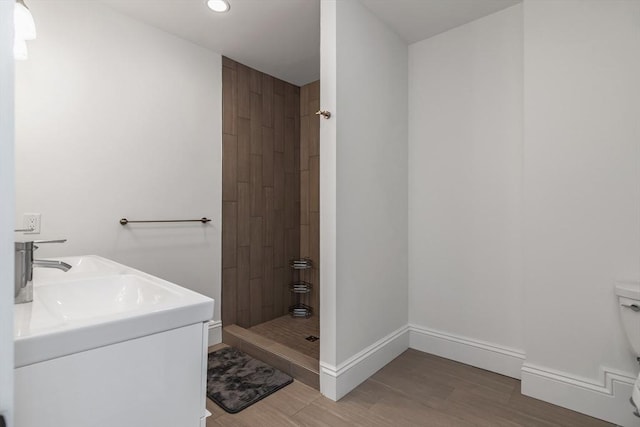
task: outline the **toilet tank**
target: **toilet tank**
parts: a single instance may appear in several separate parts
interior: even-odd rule
[[[640,281],[630,281],[628,282],[618,282],[616,285],[616,293],[618,297],[620,314],[624,330],[629,341],[636,355],[640,358]]]

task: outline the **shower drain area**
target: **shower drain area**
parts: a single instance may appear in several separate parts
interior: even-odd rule
[[[285,315],[254,326],[249,329],[262,336],[273,340],[283,345],[307,355],[319,361],[320,336],[319,321],[317,315],[310,318],[294,318],[288,315]]]

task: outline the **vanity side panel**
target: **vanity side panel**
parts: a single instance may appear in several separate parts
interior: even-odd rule
[[[207,346],[203,338],[203,324],[199,323],[172,330],[15,369],[15,424],[24,427],[60,426],[71,427],[128,427],[151,426],[158,427],[199,426],[203,415],[202,367],[203,347]]]

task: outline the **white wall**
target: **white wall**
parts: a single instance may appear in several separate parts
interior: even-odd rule
[[[486,343],[504,350],[521,353],[524,346],[522,316],[521,206],[522,202],[522,5],[517,5],[412,45],[409,50],[409,320],[423,335],[412,333],[412,347],[449,357],[459,358],[441,341],[432,342],[435,334]],[[501,373],[519,377],[521,359],[516,358],[514,367],[503,365]]]
[[[377,340],[407,323],[407,46],[402,40],[356,0],[337,1],[337,104],[340,110],[337,119],[337,281],[337,321],[339,325],[337,356],[338,364]]]
[[[320,242],[320,294],[320,339],[322,344],[320,348],[320,363],[336,367],[336,336],[337,332],[336,315],[337,304],[336,297],[336,178],[336,122],[338,115],[336,100],[337,95],[336,80],[336,58],[337,54],[336,35],[336,1],[322,0],[321,5],[321,87],[320,102],[321,108],[331,112],[334,120],[320,120],[320,178],[320,221],[321,225]],[[324,389],[328,386],[321,384],[321,392],[328,394]]]
[[[521,370],[523,393],[628,427],[640,425],[632,415],[628,400],[638,368],[622,330],[614,289],[616,279],[640,280],[640,68],[640,2],[572,0],[552,1],[528,1],[410,46],[409,55],[409,273],[411,346],[516,377],[526,354]]]
[[[640,279],[640,120],[640,57],[636,54],[640,48],[640,1],[585,2],[564,0],[542,4],[526,3],[525,147],[526,307],[543,306],[546,310],[526,310],[527,358],[530,362],[588,377],[597,377],[601,364],[637,370],[619,323],[617,306],[613,291],[615,279]]]
[[[221,127],[221,56],[193,44],[119,14],[95,2],[75,2],[34,0],[28,3],[37,22],[38,39],[30,44],[30,59],[18,65],[16,88],[17,146],[16,150],[18,222],[25,212],[42,213],[42,233],[35,238],[69,238],[68,244],[41,246],[38,257],[84,254],[98,254],[156,275],[216,299],[215,319],[220,319]],[[194,224],[120,225],[118,219],[174,219],[199,218],[204,216],[214,219],[209,225]]]
[[[548,380],[541,391],[523,384],[523,391],[548,399],[552,396],[549,377],[555,372],[601,388],[623,402],[626,419],[608,419],[625,425],[640,425],[629,413],[628,396],[617,396],[607,376],[618,371],[628,376],[637,375],[638,367],[621,327],[614,289],[616,279],[640,280],[640,106],[640,2],[620,0],[600,1],[563,0],[556,2],[525,1],[525,92],[524,187],[526,339],[527,366]],[[582,398],[583,407],[572,406],[585,412],[599,410]],[[608,412],[622,413],[614,405]],[[569,406],[579,402],[557,402]]]
[[[0,1],[0,414],[4,416],[8,426],[13,426],[13,334],[14,264],[14,235],[13,231],[14,223],[14,187],[15,183],[14,170],[14,70],[13,47],[13,14],[14,2]]]
[[[335,264],[334,277],[323,266],[321,289],[325,297],[335,292],[335,321],[337,326],[332,358],[336,364],[331,367],[338,376],[347,371],[350,363],[368,350],[388,348],[388,353],[375,362],[370,358],[371,364],[360,373],[350,372],[347,386],[338,385],[337,398],[385,364],[379,362],[407,348],[408,341],[388,342],[385,338],[399,333],[407,323],[407,46],[400,38],[356,0],[324,1],[322,7],[331,7],[334,15],[331,23],[323,22],[322,31],[335,31],[335,44],[327,46],[323,35],[323,63],[326,55],[336,55],[327,61],[335,67],[334,75],[327,79],[327,73],[322,73],[323,87],[328,80],[329,88],[323,89],[321,103],[325,109],[325,101],[337,107],[332,118],[336,127],[335,146],[321,152],[321,188],[327,184],[321,199],[324,204],[330,196],[334,201],[328,206],[323,205],[322,235],[329,232],[321,242],[323,263]],[[335,253],[327,253],[325,245],[335,236]],[[334,143],[326,138],[330,132],[323,128],[321,145]],[[325,97],[330,90],[336,90],[330,98]],[[335,178],[327,175],[335,170]]]

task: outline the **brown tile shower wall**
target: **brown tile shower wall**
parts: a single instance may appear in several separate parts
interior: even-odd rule
[[[300,88],[300,216],[300,256],[312,258],[314,266],[310,279],[313,286],[310,300],[310,304],[314,311],[314,316],[319,314],[319,235],[320,222],[319,217],[319,182],[320,172],[319,143],[320,133],[319,124],[320,118],[315,114],[320,108],[320,82],[316,81]]]
[[[286,314],[290,301],[288,286],[293,277],[287,264],[289,260],[300,255],[301,228],[300,185],[300,88],[223,57],[223,139],[222,286],[222,320],[224,325],[236,324],[246,328]]]

